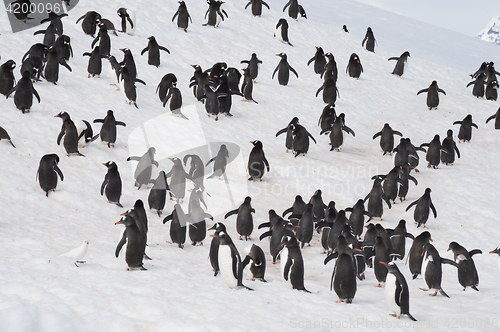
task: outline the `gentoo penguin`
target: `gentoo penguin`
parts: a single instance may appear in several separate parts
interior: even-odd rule
[[[380,145],[384,155],[388,152],[390,156],[391,155],[394,148],[394,135],[398,135],[402,137],[403,136],[401,132],[393,130],[388,123],[385,123],[383,129],[379,132],[374,135],[373,138],[374,139],[380,136],[381,136]]]
[[[365,210],[364,203],[363,199],[359,199],[353,206],[345,209],[346,212],[350,212],[349,221],[348,219],[348,224],[351,228],[353,236],[360,237],[363,231],[363,228],[365,223],[365,216],[368,216],[370,218],[366,222],[369,222],[372,218],[369,212]]]
[[[417,95],[421,94],[419,93],[427,92],[427,106],[429,110],[436,109],[438,109],[437,108],[439,104],[439,97],[438,92],[442,93],[446,96],[446,92],[438,87],[437,82],[438,81],[433,81],[429,87],[421,90],[417,92]]]
[[[385,229],[390,236],[390,240],[393,248],[401,254],[400,257],[402,259],[404,258],[406,250],[405,251],[406,237],[416,240],[414,236],[406,231],[406,220],[401,219],[395,229]]]
[[[114,114],[112,110],[108,110],[105,119],[95,119],[92,123],[103,123],[99,134],[93,137],[92,141],[96,139],[100,136],[102,142],[106,142],[109,149],[112,145],[114,148],[114,144],[116,141],[116,137],[117,133],[116,126],[120,125],[126,127],[125,123],[121,121],[116,121]]]
[[[346,68],[346,72],[350,77],[358,79],[363,71],[363,67],[360,61],[359,57],[356,53],[352,53],[349,60],[348,64]]]
[[[153,185],[148,196],[148,200],[149,208],[157,210],[158,217],[161,217],[163,208],[165,206],[167,190],[169,189],[167,182],[167,178],[164,171],[160,171],[158,176],[155,180],[151,180]]]
[[[219,98],[226,97],[228,97],[228,94],[224,93],[217,92],[211,89],[209,85],[207,83],[204,87],[205,94],[201,97],[201,100],[204,100],[205,108],[208,116],[213,115],[215,115],[215,121],[218,121],[218,116],[220,108],[220,105]]]
[[[25,71],[29,71],[30,77],[34,82],[40,81],[40,77],[42,74],[43,68],[43,64],[42,60],[39,56],[35,55],[31,55],[23,61],[23,62],[20,69],[21,74]]]
[[[176,83],[172,83],[172,85],[168,90],[168,92],[164,99],[163,104],[164,108],[168,102],[169,108],[172,114],[173,115],[178,116],[184,119],[189,120],[181,111],[182,105],[182,95],[180,91],[176,86]]]
[[[181,161],[178,157],[167,158],[172,161],[173,165],[170,171],[166,175],[167,178],[171,178],[169,186],[170,193],[175,197],[177,203],[184,199],[186,190],[186,181],[189,175],[185,171]]]
[[[65,253],[60,255],[59,257],[66,257],[71,259],[74,263],[76,267],[80,267],[76,264],[78,263],[82,264],[86,262],[82,260],[86,255],[88,250],[89,241],[88,240],[84,240],[82,244],[80,246],[73,249]]]
[[[253,91],[253,86],[254,82],[250,74],[250,70],[249,67],[245,69],[244,70],[244,79],[241,87],[241,91],[244,97],[245,98],[241,101],[252,101],[257,104],[259,103],[255,100],[254,100],[252,95]]]
[[[372,251],[376,241],[375,240],[377,236],[379,236],[375,226],[373,223],[369,223],[366,227],[366,231],[364,235],[363,242],[363,252],[365,256],[366,264],[368,267],[372,268],[373,266],[372,261],[371,259],[367,259],[368,255],[371,254]]]
[[[374,218],[382,218],[383,212],[383,206],[382,201],[385,201],[390,210],[391,204],[389,198],[384,194],[380,178],[376,177],[373,184],[372,188],[369,194],[365,197],[364,202],[368,201],[368,213]]]
[[[14,99],[14,103],[18,109],[22,111],[23,114],[30,111],[33,101],[33,96],[34,94],[40,104],[40,97],[38,93],[33,86],[33,82],[31,80],[29,70],[22,73],[22,78],[18,81],[16,85],[10,89],[10,91],[6,95],[7,99],[11,93],[15,91]]]
[[[221,20],[224,21],[224,14],[228,17],[227,13],[222,9],[221,10],[221,6],[224,2],[223,1],[213,0],[207,0],[208,6],[209,4],[209,10],[208,8],[205,15],[205,19],[206,19],[208,14],[208,19],[207,23],[203,24],[203,26],[211,26],[215,28],[217,28],[221,21]]]
[[[137,225],[136,221],[130,214],[126,214],[121,220],[115,223],[115,225],[120,224],[124,224],[126,227],[126,238],[127,244],[126,251],[125,260],[128,266],[128,271],[137,270],[146,270],[143,266],[144,250],[145,246],[143,237]]]
[[[338,70],[334,55],[329,52],[324,55],[328,58],[328,64],[327,62],[324,72],[319,76],[322,78],[324,77],[333,78],[334,81],[337,82],[338,76]]]
[[[244,286],[242,282],[243,276],[243,267],[240,255],[230,236],[225,231],[221,231],[211,236],[214,237],[218,237],[219,241],[220,241],[218,253],[218,263],[221,275],[224,281],[229,288],[241,288],[243,287],[249,290],[253,289]]]
[[[471,114],[469,114],[461,121],[457,121],[453,122],[453,125],[458,124],[460,124],[460,128],[458,134],[459,142],[470,142],[472,134],[472,127],[478,128],[477,124],[473,123]]]
[[[397,204],[396,200],[398,193],[399,186],[401,185],[402,181],[400,178],[400,175],[402,170],[401,166],[396,166],[386,175],[377,175],[384,180],[383,185],[383,192],[389,199],[393,204]],[[374,177],[371,178],[374,179]]]
[[[258,16],[260,17],[262,13],[262,5],[266,6],[269,10],[270,8],[269,6],[265,1],[261,0],[250,0],[245,7],[245,11],[249,5],[252,5],[251,9],[252,11],[252,15],[254,16]]]
[[[495,254],[499,255],[498,262],[498,272],[500,276],[500,247],[497,247],[496,249],[489,252],[491,254]]]
[[[208,177],[207,179],[217,177],[219,178],[224,175],[229,157],[229,153],[225,144],[221,144],[221,145],[218,152],[216,156],[210,159],[205,165],[206,168],[211,162],[214,162],[213,174]]]
[[[243,270],[249,263],[250,265],[249,269],[252,275],[252,280],[259,280],[263,282],[267,281],[264,279],[266,267],[266,259],[265,255],[263,251],[259,246],[253,244],[242,262]]]
[[[490,121],[494,119],[495,119],[495,126],[494,124],[495,129],[500,129],[500,106],[496,113],[492,115],[486,120],[486,124]]]
[[[246,242],[249,238],[253,230],[253,218],[252,213],[255,213],[255,209],[251,205],[251,197],[247,196],[244,201],[239,207],[240,208],[227,212],[223,219],[226,219],[232,215],[237,214],[236,223],[236,229],[239,235],[240,235],[239,239],[242,240],[244,235]]]
[[[478,98],[483,98],[485,93],[486,75],[482,73],[478,75],[474,81],[470,82],[465,86],[468,87],[471,85],[473,85],[472,95]]]
[[[427,167],[437,169],[440,162],[440,160],[441,152],[445,152],[450,153],[446,149],[442,147],[439,135],[435,135],[433,139],[430,143],[424,143],[420,145],[421,149],[423,147],[428,147],[428,149],[426,155],[426,159],[428,163]]]
[[[479,74],[483,73],[484,75],[486,72],[486,70],[488,66],[488,62],[483,62],[480,67],[480,68],[473,74],[468,75],[472,77],[472,78],[476,78]]]
[[[275,257],[280,252],[285,245],[288,253],[281,257],[281,273],[283,281],[289,288],[303,291],[310,293],[304,286],[304,263],[300,248],[298,244],[297,239],[293,236],[284,236],[281,244],[277,251],[274,255]]]
[[[397,62],[392,72],[393,75],[402,76],[405,70],[407,65],[408,57],[411,57],[409,52],[407,51],[406,51],[398,57],[392,57],[388,59],[388,61],[392,60],[396,60]]]
[[[424,245],[431,243],[428,241],[434,241],[431,239],[431,235],[428,231],[424,231],[415,238],[411,247],[409,251],[409,268],[412,275],[412,279],[417,278],[421,273],[422,263],[423,257]]]
[[[489,83],[488,83],[486,87],[485,94],[487,100],[491,100],[496,101],[498,97],[498,91],[499,85],[497,81],[493,81]]]
[[[0,67],[0,93],[4,95],[7,95],[11,89],[15,86],[15,80],[14,76],[13,71],[16,65],[15,61],[11,60],[6,61],[8,62],[3,63]]]
[[[314,228],[314,223],[313,206],[310,202],[306,205],[306,209],[303,213],[298,223],[297,239],[301,244],[301,248],[305,248],[304,247],[307,243],[309,247],[313,236]]]
[[[300,154],[301,154],[305,155],[308,151],[309,147],[309,137],[313,140],[315,144],[317,144],[316,140],[314,138],[304,127],[299,124],[295,124],[294,127],[292,134],[293,134],[292,148],[295,153],[295,157],[296,157]]]
[[[48,27],[44,30],[38,30],[33,33],[33,35],[44,34],[43,43],[45,45],[49,47],[52,47],[55,42],[56,37],[55,34],[55,27],[51,22]]]
[[[307,207],[307,203],[305,203],[301,195],[296,195],[293,205],[282,213],[282,217],[285,217],[288,213],[292,213],[292,215],[300,216],[303,214]]]
[[[81,20],[83,19],[82,24],[82,30],[83,30],[85,34],[90,35],[94,37],[97,27],[98,24],[101,18],[100,14],[94,11],[88,11],[88,12],[79,18],[76,22],[77,23]]]
[[[414,219],[417,224],[417,228],[423,225],[426,227],[425,225],[428,219],[431,209],[434,215],[434,218],[437,218],[437,213],[430,196],[431,190],[430,188],[426,188],[424,194],[420,198],[413,202],[407,207],[405,211],[408,211],[412,206],[416,205],[414,213]]]
[[[324,202],[322,196],[322,191],[318,188],[311,197],[309,201],[309,203],[313,205],[313,215],[315,222],[319,222],[325,219],[325,213],[327,206]]]
[[[340,210],[335,217],[328,236],[327,243],[329,250],[330,253],[334,251],[337,247],[339,235],[341,235],[341,233],[348,221],[345,215],[345,210]],[[330,220],[330,218],[328,218],[328,223]]]
[[[177,77],[172,73],[166,73],[162,78],[156,89],[156,93],[158,93],[159,98],[161,102],[165,102],[164,101],[171,87],[174,86],[174,83],[177,83]]]
[[[262,61],[258,59],[256,53],[252,53],[251,59],[249,60],[242,60],[241,63],[247,63],[248,65],[249,75],[252,80],[256,80],[256,79],[258,75],[258,70],[259,64],[262,64]],[[242,90],[243,92],[243,87]]]
[[[37,56],[45,62],[45,59],[49,48],[41,43],[37,43],[32,45],[28,51],[23,55],[22,62],[23,62],[31,55]]]
[[[203,193],[201,188],[194,188],[191,192],[189,199],[188,209],[189,219],[189,236],[191,240],[193,246],[195,246],[198,242],[201,246],[206,236],[206,218],[213,220],[213,216],[212,216],[204,211],[200,203],[202,203],[206,206],[203,197]]]
[[[326,68],[327,63],[325,58],[325,54],[322,48],[316,46],[316,53],[308,62],[307,64],[309,67],[310,63],[314,62],[314,70],[316,74],[318,74],[322,75],[324,72]]]
[[[96,74],[99,78],[102,70],[102,57],[100,51],[100,47],[96,46],[92,52],[87,52],[83,53],[83,56],[90,56],[87,68],[88,76],[88,78],[96,76]]]
[[[128,210],[120,215],[125,216],[131,216],[135,221],[140,233],[142,240],[143,246],[144,258],[150,259],[145,252],[145,249],[147,245],[147,241],[148,223],[147,216],[143,201],[139,198],[134,204],[133,209]],[[125,242],[126,233],[124,233],[123,239],[123,244],[120,243],[117,247],[115,254],[120,252],[121,247]]]
[[[262,142],[258,140],[249,142],[254,146],[249,156],[248,164],[247,164],[250,177],[248,180],[251,181],[259,180],[262,181],[262,177],[266,168],[268,173],[270,171],[270,167],[265,155]]]
[[[382,262],[381,263],[387,266],[388,271],[388,275],[386,277],[385,287],[386,299],[389,309],[392,312],[391,315],[399,319],[402,314],[406,314],[412,321],[417,321],[409,312],[409,289],[406,280],[395,263],[391,262],[390,263]]]
[[[364,38],[362,42],[362,46],[366,48],[366,50],[371,51],[369,52],[374,52],[375,44],[376,40],[375,38],[372,30],[371,27],[368,27]]]
[[[465,288],[463,289],[465,292],[466,287],[470,287],[475,290],[479,291],[477,288],[479,281],[477,272],[472,256],[476,254],[482,254],[482,251],[478,249],[468,251],[462,246],[456,242],[450,242],[447,252],[448,251],[452,250],[454,255],[454,261],[458,263],[458,282]]]
[[[325,106],[320,117],[318,121],[318,125],[320,126],[321,131],[326,130],[332,126],[335,121],[336,117],[335,106],[330,104],[326,106]]]
[[[135,13],[130,10],[126,8],[120,8],[117,10],[117,14],[121,19],[121,30],[118,32],[126,33],[129,35],[133,35],[135,31],[136,26]]]
[[[60,60],[64,59],[65,61],[69,61],[70,58],[73,57],[73,51],[70,43],[71,39],[69,36],[65,35],[60,35],[56,40],[53,47],[57,52],[59,62],[63,62]]]
[[[120,77],[121,66],[118,62],[114,56],[111,56],[106,58],[109,62],[109,69],[110,75],[114,83],[109,84],[112,85],[118,86]]]
[[[436,296],[438,291],[444,296],[449,297],[441,287],[442,275],[442,265],[443,263],[452,265],[458,268],[458,264],[451,260],[445,258],[441,258],[436,248],[432,244],[428,243],[424,245],[422,254],[423,258],[422,263],[422,272],[421,272],[424,277],[425,282],[428,289],[422,288],[419,289],[426,291],[431,290],[436,290],[431,296]]]
[[[205,176],[204,164],[202,160],[198,155],[194,154],[188,154],[183,157],[184,166],[188,166],[187,165],[188,160],[190,160],[190,167],[187,173],[187,177],[194,183],[195,187],[199,187],[203,190],[205,189],[204,182],[204,174]]]
[[[349,32],[346,25],[345,26],[344,24],[342,28],[344,32],[348,33]]]
[[[392,152],[395,153],[394,158],[394,165],[396,166],[400,166],[409,165],[409,155],[410,155],[406,145],[405,142],[404,138],[400,138],[400,143],[396,146]]]
[[[63,182],[64,178],[62,171],[59,169],[58,164],[60,160],[57,154],[47,154],[41,158],[37,172],[37,176],[41,189],[46,192],[46,196],[47,198],[50,190],[55,191],[57,184],[57,174]]]
[[[124,57],[123,60],[118,64],[127,68],[131,78],[134,80],[137,78],[137,71],[134,58],[132,53],[130,49],[126,48],[119,49],[124,53]]]
[[[110,33],[116,36],[118,36],[118,35],[115,28],[114,24],[109,20],[104,18],[101,18],[99,22],[104,24],[106,27],[109,35]]]
[[[274,37],[278,36],[278,41],[279,39],[282,43],[286,43],[289,45],[293,47],[293,45],[289,42],[288,31],[289,26],[287,21],[283,18],[281,18],[278,22],[275,28],[275,32]]]
[[[283,12],[285,12],[286,8],[289,7],[288,11],[288,15],[292,18],[296,20],[299,16],[306,18],[306,14],[302,6],[298,4],[298,0],[289,0],[283,9]]]
[[[329,132],[330,142],[331,146],[330,151],[336,150],[337,152],[341,152],[340,148],[343,144],[344,138],[344,131],[351,134],[355,137],[355,134],[353,130],[345,125],[345,114],[341,113],[335,120],[330,129],[322,130],[320,134],[325,134]]]
[[[193,92],[198,101],[203,101],[204,103],[203,98],[205,95],[205,86],[210,86],[214,83],[210,81],[210,77],[208,73],[208,70],[202,71],[201,72],[201,68],[197,65],[191,65],[195,68],[195,72],[194,75],[191,79],[191,83],[190,83],[189,87],[193,87]]]
[[[346,302],[347,303],[351,303],[356,293],[357,288],[356,281],[356,273],[354,264],[353,259],[350,254],[345,252],[338,255],[332,275],[330,286],[330,290],[334,289],[339,299],[336,303]],[[329,261],[325,260],[325,264]]]
[[[419,172],[419,170],[415,167],[417,167],[419,163],[419,158],[417,151],[427,152],[426,151],[425,149],[420,147],[416,147],[411,143],[411,139],[409,138],[404,138],[403,141],[406,148],[408,152],[408,163],[411,168],[415,170],[415,172]],[[404,167],[404,165],[401,166]]]
[[[141,57],[147,50],[148,54],[148,64],[154,66],[159,67],[160,63],[160,50],[164,51],[170,54],[170,51],[165,47],[158,44],[154,36],[153,36],[146,38],[149,40],[148,45],[148,46],[144,48],[141,52]]]
[[[57,143],[59,146],[63,138],[63,146],[68,156],[72,155],[85,156],[78,151],[78,143],[80,138],[76,127],[74,123],[67,112],[61,112],[55,116],[60,118],[64,121],[60,132],[57,138]]]
[[[441,162],[446,165],[451,165],[454,163],[455,159],[455,151],[458,158],[460,158],[460,153],[456,144],[456,143],[453,139],[453,132],[451,129],[447,131],[447,135],[444,139],[442,143],[442,147],[447,151],[441,153]]]
[[[171,214],[163,219],[163,224],[171,220],[170,230],[170,234],[171,242],[177,244],[179,248],[183,249],[186,237],[186,222],[187,218],[184,213],[181,206],[179,204],[175,204],[174,209]]]
[[[270,252],[273,256],[273,264],[276,262],[277,256],[274,255],[278,250],[285,232],[285,228],[293,228],[292,224],[286,221],[278,215],[277,215],[275,211],[271,209],[268,213],[270,222],[259,225],[259,229],[265,227],[269,227],[269,231],[263,233],[258,239],[262,240],[267,237],[271,237],[269,243]],[[293,232],[288,232],[287,229],[287,234],[293,235]]]
[[[236,68],[232,67],[230,67],[225,70],[228,85],[231,92],[231,93],[236,94],[241,94],[239,86],[239,82],[240,82],[242,76],[240,72]]]
[[[104,23],[100,23],[99,26],[99,31],[98,35],[94,40],[91,45],[92,49],[96,43],[99,42],[99,50],[102,57],[106,57],[110,56],[111,45],[111,41],[109,36],[107,27]]]
[[[182,29],[186,32],[187,32],[188,25],[190,20],[192,24],[192,20],[188,12],[187,7],[184,1],[178,1],[179,5],[178,9],[172,18],[172,22],[174,21],[177,16],[177,23],[178,29]]]
[[[123,207],[120,202],[120,198],[122,193],[122,183],[120,175],[116,163],[112,161],[107,162],[102,164],[108,169],[103,182],[100,189],[101,197],[105,193],[109,203],[114,203],[120,207]]]
[[[418,181],[414,177],[410,175],[410,166],[408,165],[404,165],[399,167],[401,167],[400,179],[400,181],[401,179],[398,193],[398,197],[399,197],[401,202],[402,202],[407,199],[406,198],[409,188],[409,180],[413,181],[414,185],[418,185]]]
[[[0,128],[0,141],[5,140],[9,142],[14,148],[16,148],[12,141],[9,135],[5,129],[1,127]]]
[[[294,136],[293,132],[294,130],[294,126],[298,124],[300,122],[299,121],[298,117],[294,117],[289,123],[288,126],[280,130],[276,133],[276,137],[284,133],[286,133],[286,137],[285,142],[286,152],[290,151],[288,150],[293,150],[293,142]]]
[[[391,261],[389,249],[381,236],[376,236],[375,243],[373,251],[371,255],[375,254],[374,255],[373,264],[374,273],[378,283],[375,287],[381,287],[381,283],[386,281],[386,277],[388,273],[387,265],[382,264]]]
[[[126,98],[126,102],[130,105],[133,103],[136,108],[138,108],[136,101],[137,99],[137,95],[135,83],[136,81],[145,85],[147,84],[145,82],[138,78],[133,79],[127,67],[126,66],[121,68],[119,80],[121,90],[123,91]]]
[[[220,84],[217,88],[216,93],[221,96],[218,98],[219,102],[219,113],[230,117],[233,115],[230,113],[232,105],[232,95],[235,94],[242,96],[244,95],[238,91],[235,92],[231,91],[228,80],[226,72],[223,72],[219,77]],[[238,86],[236,84],[236,89]]]
[[[136,180],[135,184],[139,190],[142,185],[146,185],[151,181],[152,166],[154,165],[159,168],[158,162],[154,160],[154,155],[156,150],[154,147],[150,147],[146,153],[142,157],[134,156],[127,157],[127,161],[131,161],[131,160],[139,162],[134,173],[134,177]]]
[[[58,51],[54,48],[50,48],[47,56],[47,60],[45,65],[44,76],[47,81],[52,83],[56,86],[59,76],[59,65],[64,65],[62,66],[66,67],[71,73],[72,71],[71,67],[67,64],[65,59],[63,58],[59,60]]]
[[[212,238],[209,250],[209,259],[214,273],[214,277],[218,275],[220,271],[219,267],[218,256],[220,244],[220,241],[218,235],[221,233],[219,232],[223,232],[228,233],[224,224],[220,222],[216,222],[212,227],[207,230],[211,231],[209,230],[215,230],[214,236],[211,235]]]
[[[500,73],[495,70],[493,62],[489,62],[485,71],[485,72],[487,79],[486,84],[488,84],[492,82],[493,81],[497,81],[497,79],[496,75],[500,75]]]
[[[276,56],[281,56],[281,59],[278,65],[275,69],[272,76],[273,80],[276,72],[278,71],[278,81],[280,85],[287,85],[289,80],[289,73],[290,71],[294,73],[297,77],[298,79],[298,75],[294,68],[289,65],[287,59],[287,55],[284,53],[276,54]]]
[[[323,89],[323,100],[326,104],[331,105],[335,105],[336,100],[338,95],[339,98],[341,96],[340,95],[334,79],[331,75],[331,72],[328,72],[325,76],[324,82],[323,82],[322,86],[318,89],[316,93],[316,98]]]

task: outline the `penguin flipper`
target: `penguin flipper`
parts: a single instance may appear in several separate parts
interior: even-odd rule
[[[267,168],[268,173],[270,171],[270,167],[268,162],[264,154],[263,155],[263,161]]]
[[[371,138],[374,139],[382,135],[382,132],[380,132],[382,131],[378,132]]]
[[[172,22],[173,22],[175,18],[176,18],[179,13],[179,11],[177,11],[172,18]]]
[[[343,127],[342,125],[342,130],[346,131],[348,133],[352,134],[354,138],[355,136],[355,135],[354,131],[350,128],[344,125]]]
[[[406,313],[407,316],[413,321],[417,321],[410,313]]]
[[[458,268],[458,263],[455,262],[455,261],[445,258],[441,257],[441,263],[443,264],[447,264],[452,265]]]
[[[405,235],[405,237],[411,238],[413,241],[415,239],[414,235],[410,233],[406,232]]]
[[[286,214],[293,212],[293,207],[291,207],[287,209],[282,213],[282,217],[285,217]]]
[[[94,48],[94,46],[99,40],[99,36],[97,36],[93,41],[91,44],[91,48]]]
[[[410,175],[409,174],[408,179],[413,181],[415,184],[416,185],[418,185],[418,183],[416,179],[415,177],[414,179],[414,177]]]
[[[270,11],[270,8],[268,4],[266,2],[262,1],[262,4],[268,8]]]
[[[226,219],[230,216],[238,213],[239,209],[239,208],[228,212],[224,217],[224,219]]]
[[[269,228],[271,227],[271,223],[269,222],[264,222],[266,223],[261,223],[258,227],[258,229],[265,228],[265,227],[269,227]]]
[[[497,118],[496,117],[496,114],[495,114],[491,116],[486,120],[486,124],[493,119]]]
[[[264,238],[272,236],[272,231],[268,231],[264,232],[264,233],[260,235],[259,240],[261,240],[261,242]]]
[[[283,278],[288,281],[289,277],[289,272],[293,262],[291,258],[289,256],[288,259],[284,267]]]
[[[33,35],[43,34],[47,31],[45,30],[39,30],[35,32],[34,31]]]
[[[243,270],[246,266],[247,265],[250,263],[251,257],[248,255],[247,255],[244,260],[243,260],[241,264],[242,264],[242,265]]]
[[[173,213],[163,219],[163,224],[164,224],[169,221],[173,219]]]
[[[64,58],[60,60],[59,63],[69,70],[71,73],[72,71],[71,67],[67,64],[65,59]]]
[[[33,93],[37,99],[40,104],[40,102],[41,100],[39,95],[37,91],[36,91],[34,87],[33,88]]]
[[[398,131],[393,130],[393,135],[400,135],[398,136],[403,137],[402,133]]]
[[[452,123],[454,124],[452,125],[460,124],[461,126],[462,122],[463,121],[456,121]]]
[[[279,68],[279,63],[278,65],[275,69],[272,75],[272,79],[274,79],[275,74]]]
[[[313,57],[308,61],[307,66],[309,66],[311,62],[312,63],[315,59],[315,57]]]
[[[136,77],[135,82],[142,83],[144,85],[146,85],[146,83],[142,80],[138,78],[137,79]]]
[[[116,121],[115,124],[116,125],[118,125],[126,127],[126,124],[125,123],[120,121]]]
[[[419,95],[419,94],[424,92],[428,92],[428,90],[430,89],[427,88],[423,89],[417,92],[417,95]]]
[[[108,178],[108,174],[106,174],[103,182],[101,186],[100,192],[101,196],[103,195],[105,186],[107,185],[109,181]]]
[[[399,57],[390,57],[388,60],[388,61],[393,60],[399,60]]]
[[[476,128],[477,130],[478,128],[477,124],[473,123],[472,122],[471,126]]]
[[[405,210],[406,211],[408,211],[410,208],[418,203],[420,199],[417,199],[417,200],[411,203]]]
[[[383,199],[386,203],[388,205],[389,209],[391,209],[391,205],[390,200],[384,193],[382,193],[382,197]]]
[[[284,128],[280,130],[276,133],[276,137],[277,137],[282,134],[286,132],[288,128]]]
[[[159,46],[159,49],[165,51],[170,54],[170,51],[166,48],[162,46]]]
[[[85,18],[85,17],[88,13],[87,11],[87,13],[80,17],[75,23],[76,24],[77,23],[84,18]]]
[[[57,165],[54,165],[54,169],[59,176],[62,182],[64,179],[64,177],[62,172]]]
[[[206,167],[217,158],[215,157],[214,157],[208,161],[205,165],[205,167]]]
[[[333,252],[324,259],[324,265],[325,265],[330,261],[333,259],[338,258],[338,252]]]
[[[370,193],[369,192],[365,198],[364,198],[363,202],[367,202],[365,201],[370,197]]]
[[[10,91],[6,94],[6,98],[8,98],[12,92],[14,92],[16,90],[17,86],[16,84],[13,88],[10,89],[12,90],[8,90]]]
[[[57,138],[57,145],[60,145],[60,142],[65,133],[64,127],[63,127]]]
[[[141,159],[141,157],[135,156],[131,156],[127,158],[127,161],[132,161],[130,160],[136,161],[140,161]]]
[[[430,203],[430,207],[433,213],[435,218],[437,218],[437,212],[432,202]]]
[[[482,251],[479,249],[476,249],[469,251],[469,254],[471,257],[476,254],[482,254]]]
[[[317,143],[314,137],[308,132],[307,131],[308,136],[313,140],[316,145]]]
[[[440,92],[444,94],[445,96],[446,94],[447,93],[443,90],[439,88],[438,87],[438,92]]]
[[[293,67],[289,66],[289,68],[297,77],[298,79],[299,77],[297,73]],[[294,45],[292,45],[289,43],[292,47]]]
[[[320,92],[324,89],[324,83],[317,91],[315,96],[317,97]],[[321,118],[320,119],[321,121]]]
[[[118,257],[121,250],[121,249],[126,242],[126,229],[123,233],[122,237],[117,246],[115,250],[115,257]]]
[[[149,51],[149,44],[148,46],[144,48],[141,52],[141,56],[143,56],[143,54],[147,51]]]
[[[104,119],[96,119],[92,122],[95,123],[104,123]]]

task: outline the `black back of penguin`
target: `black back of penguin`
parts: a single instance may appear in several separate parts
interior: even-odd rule
[[[55,190],[58,181],[56,176],[60,175],[59,176],[63,182],[64,178],[62,171],[59,169],[58,164],[60,160],[56,154],[47,154],[42,157],[40,161],[39,166],[37,173],[38,180],[41,188],[45,192],[47,197],[50,190]]]
[[[109,162],[103,164],[108,169],[103,182],[101,186],[101,195],[105,194],[109,202],[116,203],[118,206],[123,207],[120,203],[120,199],[122,192],[122,183],[119,171],[116,163],[112,161],[107,161]]]
[[[4,95],[7,95],[9,91],[13,88],[15,84],[15,80],[13,72],[14,67],[15,69],[16,63],[12,60],[8,60],[7,62],[3,63],[0,67],[0,93]]]
[[[362,46],[365,46],[366,49],[371,52],[374,52],[375,44],[375,38],[372,30],[371,27],[368,27],[364,38],[362,42]]]
[[[192,23],[192,20],[187,9],[187,7],[184,1],[179,1],[179,7],[177,11],[172,18],[172,23],[177,16],[177,25],[179,29],[183,29],[186,33],[187,31],[188,25],[190,19]]]

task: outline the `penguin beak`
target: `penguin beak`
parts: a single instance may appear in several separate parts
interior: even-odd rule
[[[380,261],[380,263],[387,266],[387,263],[386,262]]]
[[[276,56],[280,56],[280,54],[276,54]]]
[[[117,222],[116,221],[115,225],[121,224],[124,222],[121,220]]]
[[[59,113],[58,115],[53,116],[55,117],[59,117]]]
[[[124,216],[128,213],[125,212],[119,215]]]
[[[250,141],[250,143],[254,144],[254,141]]]
[[[493,254],[497,252],[494,250],[489,252],[491,254]]]
[[[107,164],[106,163],[102,163],[102,165],[107,166]]]
[[[210,236],[210,237],[214,237],[214,238],[218,236],[214,234],[213,234],[211,235]]]
[[[300,228],[300,226],[296,225],[298,226],[293,226],[296,228]]]

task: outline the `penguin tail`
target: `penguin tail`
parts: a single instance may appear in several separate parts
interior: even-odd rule
[[[138,107],[135,101],[133,103],[136,108],[138,109]]]
[[[479,291],[475,285],[472,285],[471,288],[477,291]]]
[[[255,290],[244,285],[241,286],[250,291],[254,291]]]
[[[14,144],[13,144],[11,140],[9,140],[9,143],[15,148],[16,148]]]
[[[446,292],[442,289],[439,290],[440,294],[441,294],[446,297],[449,298],[451,298],[445,293]]]
[[[117,202],[116,205],[122,208],[123,208],[122,204],[119,202]]]
[[[409,313],[407,313],[407,316],[413,321],[418,321]]]
[[[252,99],[253,102],[257,104],[258,104],[258,102]]]
[[[90,141],[91,142],[95,141],[98,137],[99,139],[100,134],[96,134],[98,135],[93,136]]]
[[[313,293],[308,290],[304,288],[300,290],[307,293]]]

